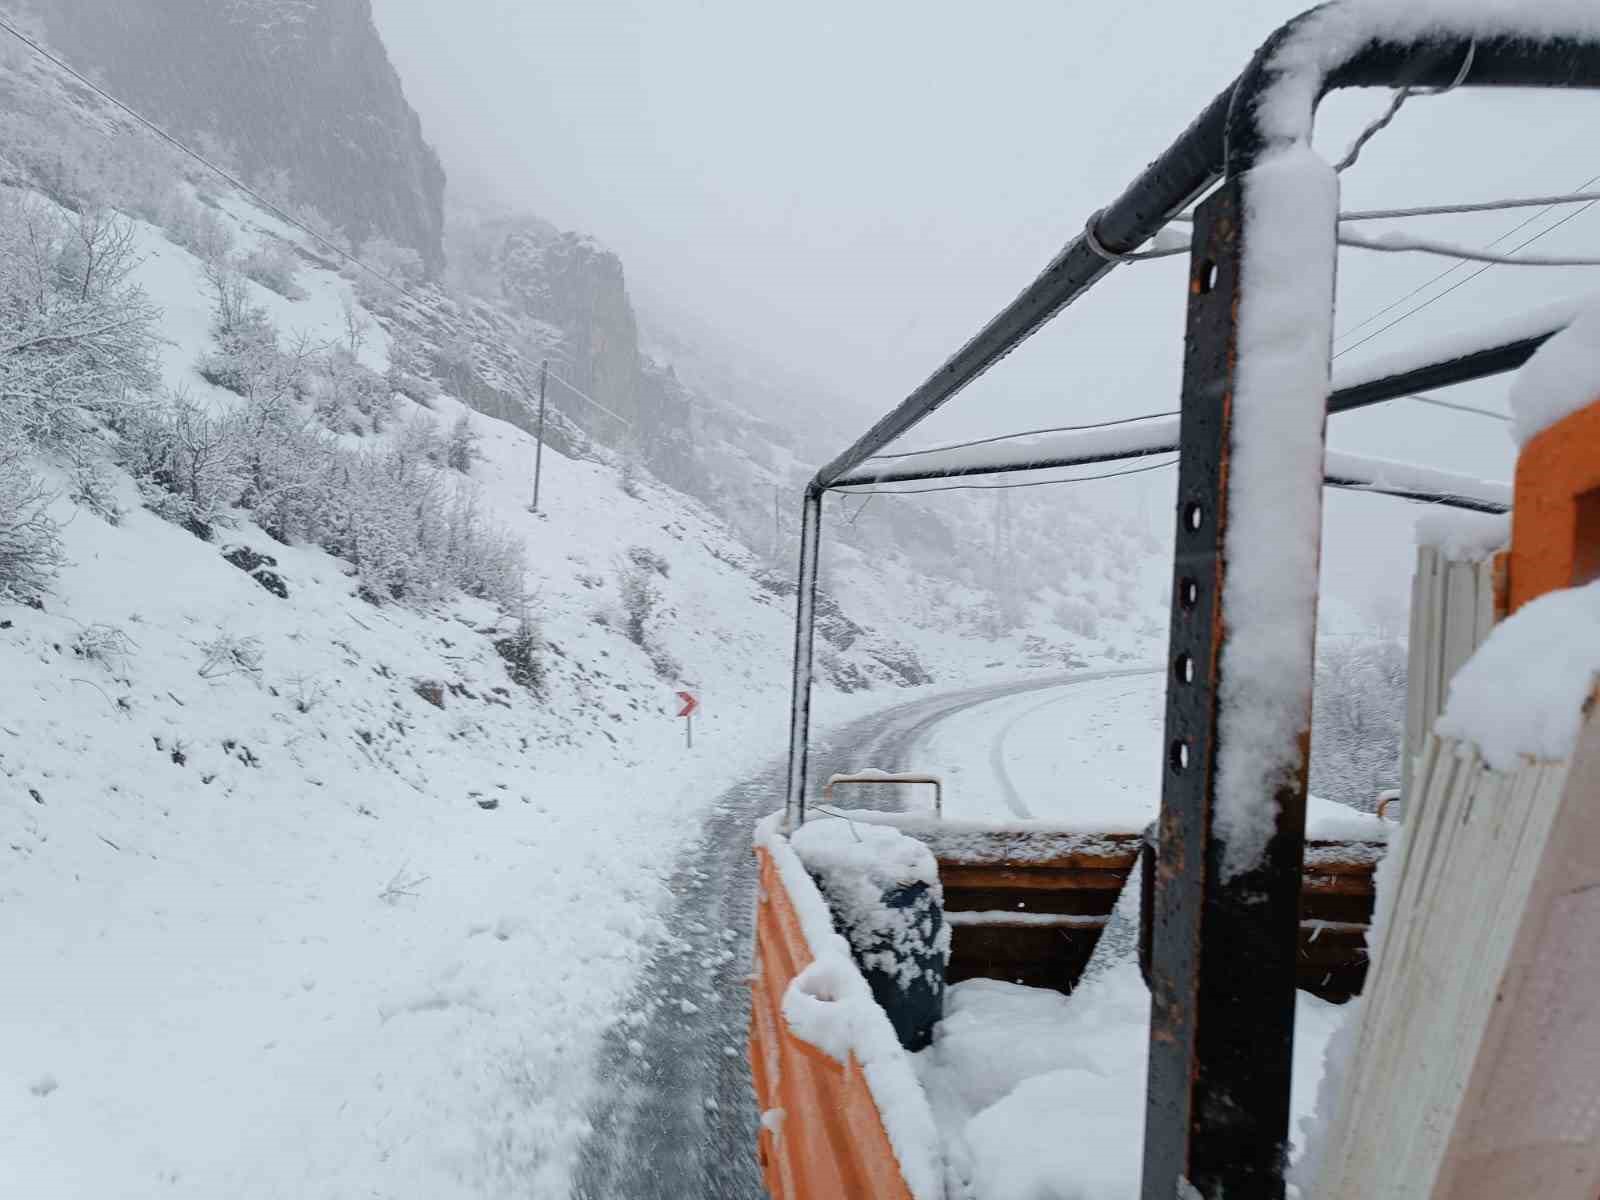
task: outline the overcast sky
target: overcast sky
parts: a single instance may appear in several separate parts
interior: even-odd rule
[[[378,23],[459,199],[487,200],[593,233],[621,253],[636,297],[687,314],[756,355],[804,370],[869,413],[887,408],[1010,298],[1235,75],[1262,37],[1303,5],[1289,0],[1128,0],[1118,5],[1022,0],[979,6],[936,0],[823,0],[784,6],[747,0],[591,0],[548,7],[509,0],[374,0]],[[925,439],[1174,408],[1181,351],[1183,268],[1177,260],[1124,268],[916,436]],[[1596,101],[1588,96],[1462,94],[1414,101],[1343,178],[1346,208],[1572,190],[1600,169],[1590,144]],[[1501,427],[1412,404],[1336,421],[1331,437],[1340,446],[1505,477],[1512,457]],[[1590,286],[1582,272],[1496,267],[1351,353],[1348,361]],[[1346,254],[1341,261],[1340,330],[1348,330],[1451,265],[1432,257]],[[1318,140],[1332,157],[1385,100],[1371,93],[1336,97],[1325,106]],[[1481,244],[1525,217],[1525,213],[1428,221],[1427,233]],[[1600,252],[1600,210],[1577,217],[1531,249]],[[1452,396],[1499,408],[1505,386],[1497,381]],[[1462,269],[1388,313],[1390,319],[1471,273]],[[1377,329],[1363,324],[1340,348]]]

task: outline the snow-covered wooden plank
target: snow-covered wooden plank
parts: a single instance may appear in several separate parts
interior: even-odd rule
[[[1384,901],[1385,926],[1379,936],[1354,1049],[1316,1179],[1316,1200],[1432,1200],[1454,1194],[1436,1190],[1452,1139],[1462,1120],[1465,1096],[1510,965],[1525,951],[1518,946],[1530,899],[1549,862],[1573,851],[1553,831],[1559,811],[1592,784],[1571,785],[1567,763],[1528,762],[1508,772],[1488,769],[1469,746],[1432,736],[1420,761],[1393,882],[1395,896]],[[1498,1196],[1546,1194],[1512,1190]]]
[[[1537,1196],[1544,1200],[1592,1200],[1600,1191],[1600,725],[1592,715],[1566,782],[1527,905],[1516,921],[1510,958],[1498,987],[1434,1193],[1438,1200],[1493,1200],[1513,1196]]]

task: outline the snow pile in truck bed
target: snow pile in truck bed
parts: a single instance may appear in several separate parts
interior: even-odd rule
[[[1570,325],[1544,343],[1518,372],[1510,394],[1513,434],[1518,444],[1523,445],[1545,429],[1600,398],[1600,300],[1589,300]]]
[[[948,1196],[981,1200],[1036,1200],[1048,1196],[1077,1200],[1135,1200],[1139,1196],[1148,1046],[1149,998],[1134,962],[1116,966],[1069,997],[1049,990],[978,978],[953,985],[933,1045],[912,1058],[929,1096],[946,1147]],[[1298,1115],[1310,1112],[1320,1077],[1324,1047],[1343,1015],[1338,1007],[1303,993],[1298,998],[1292,1110]]]
[[[788,837],[782,833],[782,812],[764,818],[755,830],[755,844],[769,852],[815,958],[791,981],[783,999],[783,1016],[795,1036],[843,1062],[853,1055],[861,1067],[904,1178],[916,1200],[941,1200],[939,1136],[923,1090],[891,1025],[853,961],[849,944],[835,930],[830,910]],[[826,825],[847,825],[829,820]]]
[[[1453,679],[1445,711],[1435,726],[1438,733],[1474,744],[1489,767],[1512,770],[1525,758],[1562,761],[1573,753],[1585,709],[1600,678],[1600,587],[1599,583],[1553,592],[1529,603],[1498,625]]]
[[[912,985],[919,970],[919,951],[936,938],[943,959],[948,957],[951,934],[947,925],[934,934],[931,921],[943,899],[935,858],[925,845],[889,827],[818,815],[791,834],[790,843],[813,876],[862,961],[870,968],[897,975],[903,987]],[[890,905],[888,898],[896,889],[915,884],[927,885],[926,897],[911,905]]]

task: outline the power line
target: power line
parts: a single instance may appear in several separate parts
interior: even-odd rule
[[[1340,231],[1337,241],[1341,245],[1363,250],[1393,253],[1423,253],[1497,265],[1549,267],[1587,267],[1600,266],[1600,258],[1589,256],[1529,256],[1517,257],[1512,254],[1500,255],[1453,244],[1418,238],[1394,235],[1376,238]]]
[[[105,101],[121,111],[181,153],[203,166],[285,222],[300,230],[344,260],[410,299],[410,294],[395,280],[372,267],[282,209],[266,197],[238,179],[93,82],[43,46],[27,36],[4,18],[0,16],[0,28],[18,40]]]
[[[1523,198],[1512,198],[1490,201],[1376,210],[1357,210],[1339,213],[1339,222],[1355,222],[1439,215],[1454,215],[1512,210],[1531,207],[1542,207],[1548,210],[1562,205],[1582,203],[1600,199],[1600,193],[1580,191],[1575,193],[1551,196]]]
[[[69,64],[0,16],[0,28],[108,103],[127,115],[154,135],[217,176],[289,225],[304,233],[346,262],[394,290],[402,297],[436,316],[441,315],[434,307],[409,291],[404,285],[373,267],[289,213],[248,185],[76,70]],[[550,377],[593,406],[631,429],[630,422],[557,374]],[[546,350],[564,360],[565,356],[557,349]]]
[[[1508,423],[1511,418],[1505,414],[1457,402],[1448,401],[1424,394],[1407,394],[1404,398],[1430,405],[1485,417]]]
[[[1409,291],[1380,309],[1372,314],[1367,315],[1339,335],[1339,339],[1347,339],[1358,330],[1362,330],[1372,323],[1390,312],[1392,312],[1414,296],[1428,290],[1437,283],[1455,274],[1465,266],[1464,262],[1456,262],[1455,266],[1447,267],[1437,274],[1416,286]],[[1484,246],[1485,250],[1490,250],[1491,246],[1497,246],[1507,238],[1514,237],[1539,219],[1555,210],[1558,206],[1553,203],[1528,218],[1524,218],[1505,232]],[[1447,288],[1424,304],[1419,304],[1417,308],[1408,310],[1408,316],[1413,312],[1420,312],[1435,301],[1449,294],[1464,283],[1469,282],[1483,273],[1489,267],[1483,267]],[[1546,234],[1551,229],[1556,229],[1575,216],[1588,210],[1595,202],[1592,200],[1581,208],[1579,208],[1578,213],[1568,213],[1562,220],[1545,230]],[[1578,186],[1579,192],[1600,182],[1600,174],[1593,174]],[[1355,346],[1362,346],[1372,338],[1363,338],[1361,342],[1356,342],[1354,346],[1349,346],[1333,355],[1334,359],[1356,348]],[[1391,322],[1377,333],[1383,333],[1398,324],[1401,320],[1405,320],[1404,316],[1395,322]],[[1528,245],[1539,238],[1530,238],[1530,242],[1523,242],[1522,245],[1515,246],[1513,253],[1517,250],[1522,250],[1523,246]],[[1379,334],[1373,333],[1374,339]]]
[[[1366,344],[1390,329],[1480,276],[1497,264],[1488,262],[1422,303],[1407,310],[1393,320],[1386,323],[1370,334],[1335,353],[1333,357],[1337,358]],[[1516,253],[1551,232],[1593,208],[1598,201],[1590,201],[1558,221],[1522,241],[1512,248],[1510,253]],[[1536,220],[1542,213],[1523,222],[1517,229],[1522,228]],[[1458,265],[1436,277],[1434,281],[1456,270],[1462,264]],[[1509,233],[1495,241],[1502,241]],[[1416,294],[1416,289],[1410,295]],[[1424,284],[1424,288],[1430,285]]]

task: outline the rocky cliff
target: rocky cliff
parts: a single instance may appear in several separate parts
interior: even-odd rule
[[[370,0],[33,0],[33,9],[53,47],[124,100],[188,138],[217,143],[236,156],[238,169],[255,182],[285,181],[294,200],[311,205],[359,242],[376,233],[418,251],[430,269],[442,265],[444,173],[422,130],[372,21]]]

